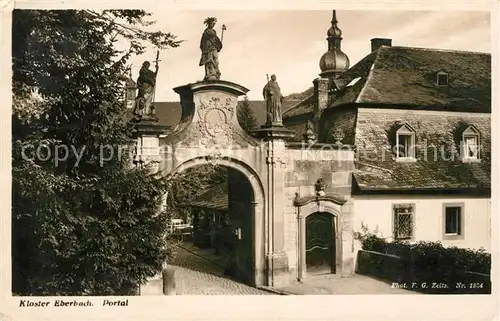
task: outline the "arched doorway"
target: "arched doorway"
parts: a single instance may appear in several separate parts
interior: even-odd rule
[[[309,275],[314,275],[336,273],[336,231],[335,216],[330,213],[324,212],[316,212],[306,217],[305,225],[306,235],[305,253],[306,257],[306,270]]]
[[[227,158],[207,161],[204,157],[198,157],[184,162],[173,170],[170,175],[175,178],[175,174],[187,172],[194,168],[210,165],[225,169],[227,177],[227,184],[225,188],[215,187],[218,191],[225,191],[216,195],[212,193],[213,198],[219,204],[210,204],[212,199],[193,199],[192,203],[196,205],[198,211],[203,210],[203,215],[197,216],[197,226],[207,230],[200,232],[196,242],[205,242],[209,249],[213,248],[214,252],[220,253],[225,256],[221,261],[230,277],[251,285],[265,285],[266,280],[265,276],[264,229],[264,197],[263,188],[256,173],[243,162]],[[210,191],[200,191],[200,195],[211,195]],[[227,215],[214,215],[225,211]],[[219,246],[218,251],[212,246]]]

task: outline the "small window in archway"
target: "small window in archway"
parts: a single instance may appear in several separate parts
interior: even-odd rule
[[[437,85],[440,86],[448,86],[448,84],[449,78],[448,73],[444,72],[438,72],[437,75]]]

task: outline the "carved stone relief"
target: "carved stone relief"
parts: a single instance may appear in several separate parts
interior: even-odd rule
[[[229,97],[225,99],[218,97],[202,97],[200,100],[200,104],[198,107],[198,114],[199,118],[198,125],[198,129],[201,134],[201,139],[200,143],[205,146],[209,146],[214,144],[221,145],[226,145],[230,143],[232,139],[233,128],[232,123],[232,119],[234,116],[234,109],[237,101],[233,98]]]
[[[197,120],[193,123],[189,129],[189,133],[183,143],[183,145],[189,145],[198,144],[210,148],[218,148],[228,146],[234,144],[242,144],[245,140],[237,123],[236,114],[237,99],[234,97],[215,95],[204,95],[202,93],[196,102],[197,116]]]

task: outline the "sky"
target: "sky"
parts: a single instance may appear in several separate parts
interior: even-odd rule
[[[276,74],[278,82],[284,95],[301,92],[312,86],[312,81],[320,74],[319,63],[320,58],[327,50],[326,33],[331,24],[332,11],[199,11],[154,12],[151,19],[158,21],[152,28],[177,35],[178,40],[185,40],[179,47],[160,51],[159,73],[157,78],[156,101],[178,101],[179,97],[171,88],[202,80],[204,76],[204,67],[198,65],[201,53],[199,47],[201,35],[205,27],[203,22],[206,17],[217,16],[218,22],[215,28],[220,38],[222,23],[227,27],[223,37],[223,48],[219,55],[221,79],[237,83],[249,89],[248,96],[250,100],[262,100],[262,89],[266,82],[266,74]],[[491,52],[489,11],[359,11],[337,10],[338,25],[343,32],[342,49],[349,57],[351,66],[370,53],[371,48],[370,39],[378,37],[391,38],[393,46],[404,46],[484,52]],[[140,66],[144,60],[154,61],[157,51],[152,47],[143,55],[134,59],[132,71],[133,79],[137,78]]]

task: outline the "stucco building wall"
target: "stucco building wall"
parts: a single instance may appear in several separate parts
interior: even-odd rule
[[[361,232],[361,225],[365,224],[371,232],[377,228],[381,236],[393,241],[393,204],[408,203],[415,204],[414,224],[414,236],[412,241],[440,241],[446,246],[453,246],[476,249],[483,247],[489,252],[491,248],[490,242],[491,226],[490,199],[483,197],[457,197],[440,195],[432,196],[402,196],[377,196],[372,195],[368,196],[354,196],[354,232]],[[444,229],[444,214],[443,205],[449,203],[463,203],[464,207],[463,239],[448,240],[445,236]],[[360,250],[360,245],[357,241],[356,250]]]

